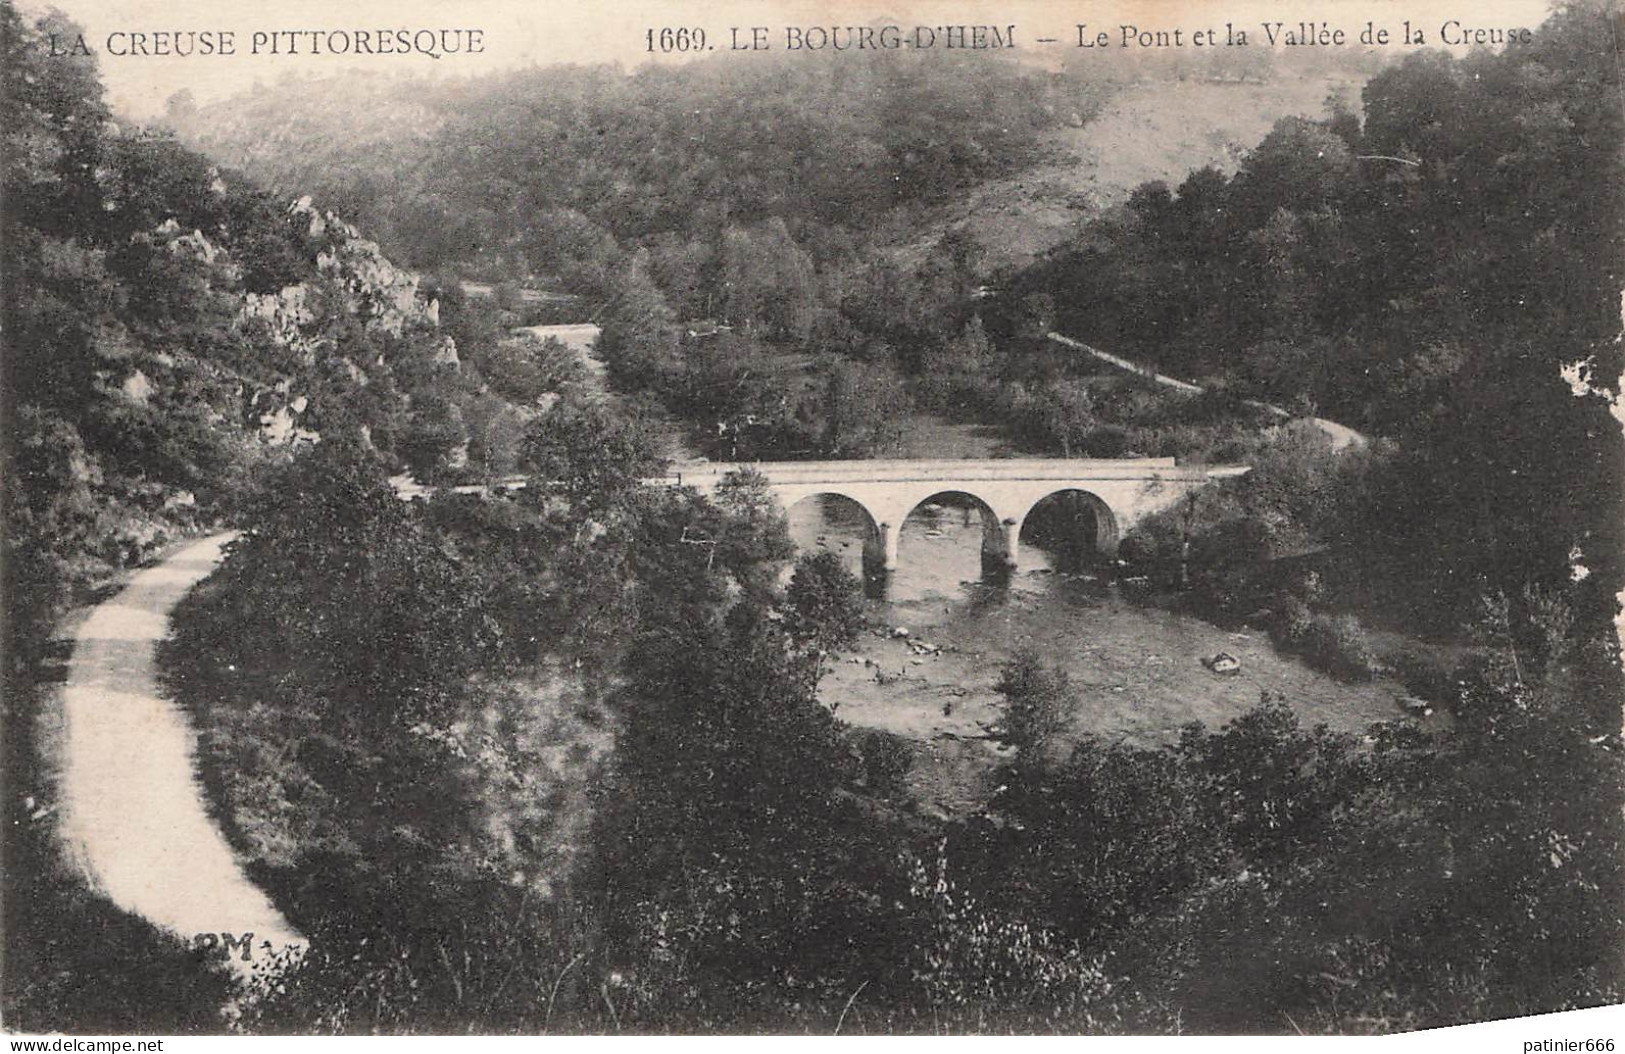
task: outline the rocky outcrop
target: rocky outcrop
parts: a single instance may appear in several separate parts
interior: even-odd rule
[[[308,196],[293,203],[288,210],[289,221],[311,242],[318,276],[313,281],[290,286],[275,293],[246,294],[238,317],[241,324],[263,324],[274,341],[295,354],[298,361],[311,366],[340,353],[330,336],[335,312],[360,321],[364,329],[397,338],[414,331],[433,331],[439,328],[439,304],[422,296],[419,276],[390,262],[377,243],[363,238],[355,227],[330,212],[316,208]],[[278,446],[319,435],[297,426],[306,401],[283,385],[253,394],[248,401],[255,410],[262,440]],[[461,364],[456,345],[450,336],[441,335],[432,361],[455,368]],[[346,358],[339,365],[358,384],[367,384],[367,370],[384,362],[359,363]]]

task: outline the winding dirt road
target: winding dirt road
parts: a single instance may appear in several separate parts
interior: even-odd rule
[[[264,962],[266,950],[302,949],[304,941],[245,876],[223,836],[208,815],[195,766],[196,737],[181,707],[161,695],[155,673],[155,649],[167,632],[169,614],[188,590],[217,567],[233,534],[224,533],[189,544],[156,566],[138,572],[122,592],[95,608],[74,636],[63,702],[64,724],[60,763],[61,830],[67,849],[89,881],[119,906],[187,940],[204,933],[253,934],[254,959]],[[241,954],[231,959],[243,970]]]

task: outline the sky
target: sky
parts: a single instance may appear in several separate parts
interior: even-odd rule
[[[536,64],[610,62],[630,69],[648,60],[648,29],[704,27],[712,54],[726,60],[731,27],[766,26],[771,47],[782,50],[787,27],[851,26],[889,18],[904,27],[985,24],[1016,27],[1017,48],[1032,58],[1076,46],[1078,22],[1110,32],[1115,42],[1124,23],[1156,31],[1246,25],[1255,36],[1263,20],[1325,22],[1354,36],[1368,19],[1398,30],[1405,19],[1425,31],[1430,46],[1445,19],[1483,27],[1537,26],[1547,15],[1550,0],[1197,0],[918,0],[613,0],[342,0],[57,0],[52,4],[23,0],[18,6],[31,15],[53,5],[85,28],[85,44],[97,54],[112,106],[129,117],[146,118],[161,112],[171,94],[188,87],[199,102],[211,102],[288,75],[317,76],[352,68],[463,77]],[[363,56],[250,54],[252,34],[289,30],[346,31],[480,29],[484,51],[480,54]],[[113,55],[106,49],[127,50],[132,33],[234,31],[237,54],[228,56]],[[1047,47],[1034,42],[1046,35],[1061,42]]]

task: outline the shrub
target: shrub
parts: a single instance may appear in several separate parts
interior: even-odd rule
[[[1114,425],[1103,425],[1090,430],[1084,440],[1083,447],[1085,453],[1092,458],[1118,458],[1124,456],[1130,449],[1130,434],[1127,429]]]
[[[1129,530],[1119,543],[1118,556],[1135,573],[1149,576],[1161,586],[1178,585],[1183,537],[1179,524],[1169,515],[1156,515],[1147,518]]]
[[[1215,445],[1224,434],[1224,430],[1217,426],[1184,424],[1175,423],[1151,429],[1133,429],[1127,435],[1128,454],[1155,457],[1192,457],[1203,453]]]
[[[902,438],[903,421],[913,409],[910,393],[894,369],[886,365],[868,365],[837,361],[826,375],[820,410],[823,422],[821,445],[825,455],[836,458],[869,457],[896,453]]]
[[[1257,516],[1243,516],[1224,520],[1196,534],[1192,541],[1189,564],[1193,603],[1206,617],[1233,618],[1246,615],[1266,605],[1270,601],[1265,577],[1272,546],[1272,526]]]
[[[788,627],[793,637],[826,652],[852,646],[864,622],[861,584],[843,565],[836,555],[827,551],[804,556],[798,560],[786,595],[789,617]]]
[[[1004,697],[1005,707],[996,735],[1000,741],[1016,749],[1022,761],[1041,760],[1050,741],[1069,726],[1079,702],[1062,667],[1045,667],[1034,651],[1022,649],[1005,665],[995,691]]]
[[[492,300],[499,309],[505,312],[516,314],[522,310],[524,305],[523,292],[519,284],[509,281],[496,283],[492,292]]]
[[[1389,657],[1389,663],[1395,670],[1409,692],[1419,698],[1438,704],[1449,704],[1457,695],[1457,682],[1452,668],[1437,653],[1417,647],[1408,647]]]
[[[1351,615],[1330,616],[1320,615],[1313,618],[1303,638],[1302,647],[1305,658],[1315,667],[1336,676],[1348,679],[1369,679],[1375,674],[1378,665],[1375,652],[1357,618]]]
[[[1314,614],[1307,603],[1292,592],[1282,591],[1275,599],[1270,630],[1275,645],[1282,650],[1300,653],[1312,667],[1344,679],[1371,679],[1380,667],[1376,653],[1358,619],[1351,615]],[[1413,676],[1407,676],[1406,683],[1417,696],[1437,700],[1448,697],[1450,677],[1435,660],[1432,669],[1425,671],[1421,668],[1422,653],[1410,652],[1412,673],[1418,681],[1426,677],[1427,689],[1412,685]]]
[[[939,848],[934,867],[909,856],[909,897],[905,911],[930,923],[910,954],[909,968],[920,999],[950,1031],[990,1031],[1001,1027],[1024,1031],[1060,1026],[1063,1030],[1091,1030],[1114,1016],[1113,986],[1104,969],[1104,957],[1088,955],[1078,944],[1035,922],[989,909],[949,878],[945,845]]]
[[[874,792],[888,796],[902,793],[906,786],[906,779],[914,764],[914,754],[906,739],[880,730],[865,730],[858,739],[858,749],[861,759],[865,783]]]
[[[1289,650],[1301,647],[1309,634],[1314,617],[1308,605],[1293,595],[1287,594],[1280,597],[1275,608],[1271,630],[1273,639],[1278,647]]]
[[[1319,571],[1313,568],[1302,568],[1296,573],[1290,576],[1285,588],[1295,597],[1310,605],[1318,603],[1323,599],[1325,592],[1325,584]]]
[[[513,402],[526,404],[533,403],[547,393],[559,392],[569,385],[579,383],[585,378],[585,369],[578,355],[557,339],[550,337],[542,341],[527,339],[502,340],[476,349],[467,356],[494,391]]]
[[[1289,860],[1306,847],[1324,844],[1361,778],[1353,762],[1355,738],[1320,726],[1304,730],[1284,696],[1261,693],[1259,705],[1211,734],[1186,732],[1177,750],[1183,760],[1200,771],[1205,782],[1204,802],[1211,823],[1223,825],[1233,848],[1254,865]]]
[[[926,373],[913,379],[911,389],[918,406],[933,412],[959,412],[975,414],[997,413],[1001,386],[996,379],[970,373]]]
[[[1463,657],[1452,673],[1452,691],[1447,703],[1456,719],[1491,724],[1497,717],[1522,708],[1523,685],[1521,675],[1507,652],[1489,648],[1476,648]]]

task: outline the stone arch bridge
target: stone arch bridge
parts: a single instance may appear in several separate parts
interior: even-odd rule
[[[899,535],[905,520],[914,509],[943,496],[964,495],[980,510],[984,532],[983,554],[1019,568],[1021,527],[1038,503],[1057,494],[1078,493],[1095,518],[1094,544],[1104,553],[1113,553],[1123,532],[1149,514],[1172,507],[1190,493],[1214,480],[1239,476],[1250,470],[1245,466],[1178,465],[1173,458],[1112,459],[874,460],[732,463],[712,462],[676,466],[666,480],[710,493],[728,472],[749,468],[762,474],[785,510],[808,498],[831,494],[854,502],[868,514],[870,527],[866,559],[891,571],[897,567]]]

